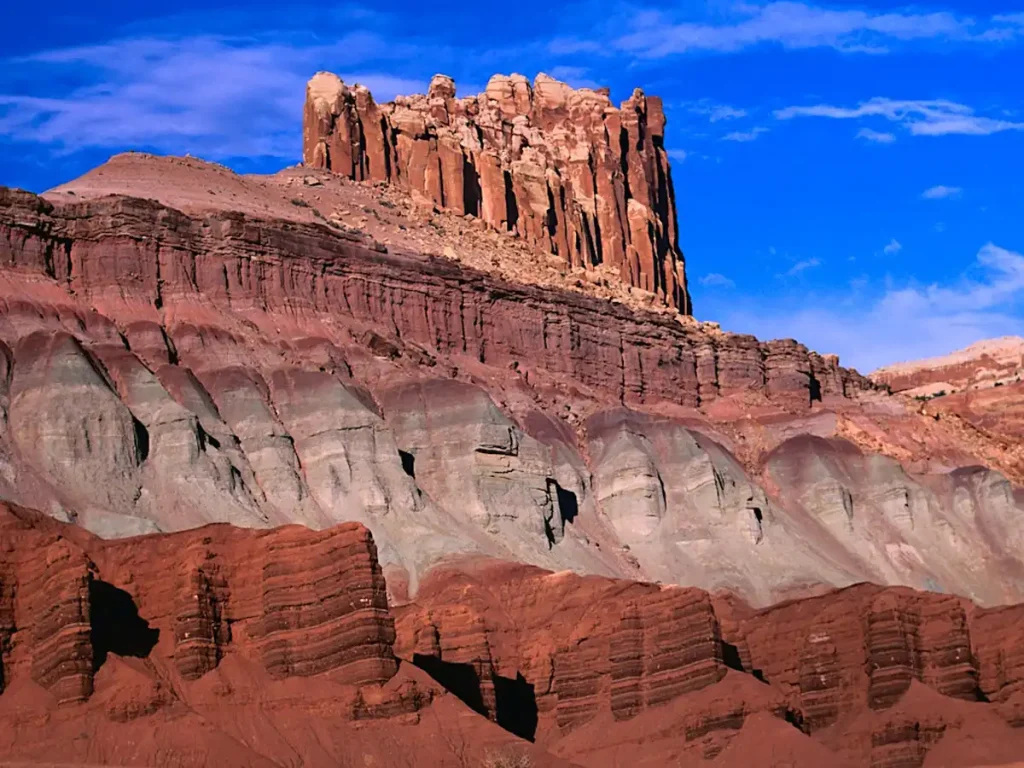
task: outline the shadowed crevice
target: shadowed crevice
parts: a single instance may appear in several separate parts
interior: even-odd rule
[[[415,455],[406,451],[399,450],[399,454],[403,471],[411,478],[415,479]]]
[[[159,639],[159,631],[138,615],[138,609],[129,593],[101,580],[90,579],[89,586],[91,638],[94,671],[101,667],[110,653],[126,657],[147,658]]]
[[[447,662],[430,655],[415,654],[413,658],[413,664],[424,671],[439,684],[476,712],[487,717],[487,711],[483,701],[480,685],[480,679],[475,668],[470,664]]]
[[[573,523],[579,512],[578,500],[575,493],[569,490],[563,488],[557,483],[555,483],[556,496],[562,521],[566,523]]]
[[[498,676],[494,678],[496,705],[496,718],[498,725],[520,738],[534,742],[538,723],[538,710],[534,686],[528,683],[520,672],[515,679]]]

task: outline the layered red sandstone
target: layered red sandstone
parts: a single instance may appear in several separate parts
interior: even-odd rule
[[[979,753],[973,739],[1009,739],[985,752],[1007,761],[1024,745],[1017,727],[1024,711],[1022,658],[1013,640],[1024,628],[1021,606],[984,610],[959,597],[864,585],[756,611],[729,595],[710,596],[699,590],[553,574],[517,566],[479,562],[434,570],[413,604],[396,608],[396,653],[431,658],[439,664],[472,668],[487,691],[519,677],[533,690],[539,711],[538,741],[582,765],[611,766],[628,756],[636,765],[663,765],[676,758],[698,762],[734,753],[727,765],[777,765],[786,731],[780,728],[761,742],[766,754],[744,751],[742,759],[730,749],[762,716],[808,737],[791,765],[920,766],[934,749],[950,765],[971,765]],[[481,713],[501,721],[501,706],[485,695]]]
[[[379,106],[364,86],[349,87],[333,74],[320,72],[308,83],[304,120],[303,157],[307,167],[329,170],[355,180],[389,182],[440,208],[482,219],[490,228],[515,232],[531,246],[558,256],[566,267],[592,268],[604,263],[617,272],[624,283],[655,294],[685,314],[690,311],[669,163],[664,144],[665,117],[660,100],[638,90],[617,108],[610,101],[607,90],[574,89],[543,74],[531,85],[522,75],[494,75],[483,94],[456,100],[453,80],[435,75],[425,96],[402,97]]]
[[[527,755],[534,766],[615,766],[627,757],[641,768],[683,762],[743,766],[919,766],[936,754],[949,766],[1007,763],[1024,745],[1024,656],[1017,650],[1024,617],[1020,606],[982,610],[962,598],[866,585],[756,611],[734,598],[694,589],[559,573],[491,560],[465,560],[433,570],[412,603],[389,607],[373,541],[364,527],[349,523],[318,533],[295,526],[271,531],[248,531],[221,524],[183,533],[107,542],[28,510],[0,506],[0,743],[8,760],[63,763],[272,765],[295,758],[315,767],[373,758],[381,764],[461,768],[503,755]],[[89,723],[88,742],[71,736]]]
[[[123,197],[54,205],[31,194],[0,188],[0,260],[11,270],[51,278],[81,299],[96,303],[130,298],[142,318],[159,323],[161,306],[177,303],[207,302],[227,308],[329,315],[366,327],[389,326],[402,341],[446,353],[467,355],[496,368],[518,365],[541,376],[563,376],[621,402],[638,404],[664,401],[694,407],[734,392],[753,391],[803,404],[825,397],[847,397],[872,386],[863,376],[839,366],[838,357],[818,354],[791,340],[761,342],[750,336],[729,334],[659,314],[634,312],[621,306],[580,295],[507,282],[439,259],[410,253],[392,253],[361,238],[320,225],[268,221],[222,212],[194,218],[150,201]],[[183,327],[179,352],[186,354],[191,342]]]

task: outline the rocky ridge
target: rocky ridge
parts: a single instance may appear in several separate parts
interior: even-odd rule
[[[1009,336],[1004,338],[983,340],[963,349],[945,356],[887,366],[872,372],[871,378],[897,392],[928,397],[940,392],[944,394],[971,389],[985,389],[1019,382],[1024,369],[1024,338]]]
[[[532,85],[522,75],[494,75],[481,95],[456,99],[454,82],[443,74],[433,77],[427,95],[400,97],[392,103],[378,105],[364,86],[346,86],[337,76],[321,71],[307,85],[302,154],[307,168],[325,169],[359,181],[384,181],[398,186],[426,204],[480,219],[491,229],[514,232],[531,247],[558,256],[567,268],[604,265],[617,272],[622,282],[654,294],[687,315],[690,310],[668,158],[663,143],[665,119],[660,100],[638,90],[618,107],[613,106],[606,90],[574,89],[546,75],[539,74]]]

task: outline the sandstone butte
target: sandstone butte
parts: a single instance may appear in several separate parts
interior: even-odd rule
[[[1022,418],[1019,383],[969,390],[975,400],[917,399],[877,373],[871,380],[791,340],[760,341],[690,318],[659,103],[638,93],[617,109],[603,91],[574,91],[549,79],[493,78],[484,95],[456,100],[450,79],[435,77],[428,95],[376,106],[366,90],[319,73],[307,89],[305,166],[249,177],[197,159],[127,154],[41,196],[0,187],[0,754],[0,765],[596,766],[1007,766],[1024,757],[1024,607]]]

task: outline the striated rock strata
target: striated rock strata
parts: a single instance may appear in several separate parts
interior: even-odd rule
[[[595,574],[732,589],[759,606],[822,586],[866,580],[956,591],[988,605],[1020,597],[1020,497],[1005,477],[986,469],[948,471],[949,466],[980,463],[963,449],[972,442],[931,418],[917,417],[852,371],[791,341],[760,342],[676,315],[639,311],[576,293],[509,282],[447,260],[388,249],[326,224],[255,218],[221,211],[190,215],[151,201],[120,197],[54,204],[23,192],[0,193],[0,403],[0,494],[111,538],[189,529],[214,521],[261,529],[295,522],[319,530],[354,519],[372,530],[393,596],[411,595],[430,566],[454,554],[478,554]],[[180,632],[203,632],[188,663],[196,674],[217,660],[231,628],[223,619],[224,574],[197,565]],[[843,428],[862,443],[902,436],[920,452],[932,442],[944,447],[939,471],[921,473],[832,436]],[[267,653],[281,669],[305,662],[281,656],[268,630]]]
[[[0,740],[6,758],[20,762],[272,765],[299,758],[306,765],[392,764],[393,755],[410,755],[401,765],[458,768],[498,754],[525,754],[538,766],[612,766],[628,757],[641,768],[683,762],[775,766],[784,754],[791,765],[920,765],[937,751],[950,766],[972,766],[981,742],[992,765],[1024,748],[1021,720],[1024,665],[1016,650],[1024,619],[1020,606],[983,610],[960,598],[865,584],[756,611],[727,593],[713,596],[701,590],[548,571],[486,558],[464,559],[431,569],[413,602],[390,606],[372,538],[364,527],[349,522],[317,533],[294,525],[263,532],[216,524],[188,532],[106,541],[27,509],[0,506],[0,569],[4,574],[4,688],[0,693]],[[74,739],[89,722],[90,740]]]
[[[432,205],[480,219],[493,229],[517,232],[529,245],[558,256],[567,267],[608,265],[627,284],[655,294],[687,315],[690,309],[668,157],[663,143],[665,119],[661,101],[638,90],[616,108],[605,90],[575,89],[541,73],[531,85],[522,75],[494,75],[481,95],[456,99],[454,82],[441,74],[432,78],[427,95],[400,98],[379,106],[365,87],[345,85],[337,76],[321,71],[307,85],[302,156],[307,167],[329,170],[359,181],[389,181]]]
[[[826,750],[794,761],[792,765],[920,765],[941,740],[950,765],[970,764],[971,752],[958,753],[958,734],[977,726],[1017,743],[1021,702],[1021,665],[1009,639],[1024,629],[1020,608],[980,609],[957,597],[864,585],[754,611],[731,595],[708,596],[697,590],[586,578],[500,564],[470,563],[433,570],[414,603],[396,608],[396,651],[404,656],[414,649],[437,664],[418,664],[435,671],[446,663],[487,670],[492,680],[522,679],[538,707],[537,740],[584,765],[610,765],[629,754],[641,765],[665,764],[658,759],[713,759],[741,739],[746,725],[764,714],[807,736]],[[749,764],[773,765],[774,746],[767,755],[748,755]],[[500,699],[491,717],[505,718]],[[1001,754],[1014,754],[1008,742]]]

